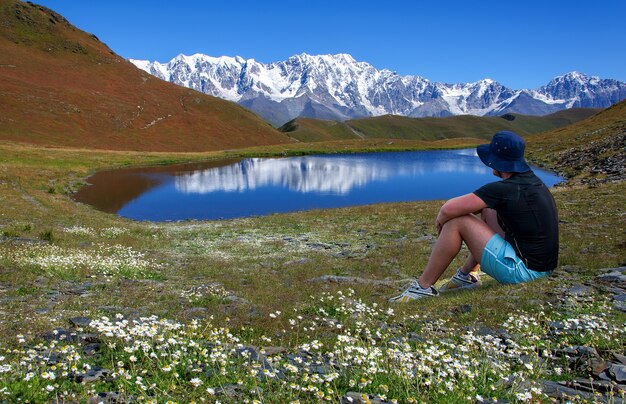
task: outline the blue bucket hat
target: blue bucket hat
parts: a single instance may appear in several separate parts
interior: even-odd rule
[[[500,131],[495,134],[492,139],[490,144],[480,145],[477,148],[477,153],[482,162],[489,167],[501,172],[512,172],[519,173],[531,170],[524,158],[525,142],[520,136],[510,131]]]

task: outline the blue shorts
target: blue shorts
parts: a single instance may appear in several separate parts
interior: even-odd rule
[[[483,252],[481,259],[481,270],[501,283],[508,284],[513,284],[531,281],[537,279],[550,275],[552,271],[542,272],[528,269],[523,261],[517,255],[513,247],[504,239],[498,234],[494,234],[487,243]]]

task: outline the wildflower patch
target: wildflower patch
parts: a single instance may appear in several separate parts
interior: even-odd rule
[[[67,277],[74,277],[78,275],[85,275],[98,278],[110,279],[114,277],[135,278],[153,278],[162,266],[152,259],[146,258],[144,254],[129,247],[118,245],[109,246],[99,245],[92,249],[65,248],[54,245],[31,245],[5,250],[4,255],[15,264],[50,276]]]
[[[244,327],[232,330],[212,321],[183,323],[152,316],[130,320],[119,314],[114,318],[100,317],[63,338],[52,336],[48,342],[28,342],[21,334],[7,346],[0,347],[0,391],[8,401],[81,401],[115,392],[117,399],[141,402],[189,401],[280,402],[349,402],[356,399],[387,402],[481,402],[485,401],[538,402],[551,400],[543,389],[561,377],[572,377],[561,373],[559,352],[567,351],[572,334],[551,332],[555,320],[567,325],[564,329],[588,332],[600,330],[609,337],[595,340],[599,349],[621,343],[626,335],[624,324],[615,324],[610,321],[611,309],[607,308],[607,317],[588,316],[585,306],[577,307],[578,312],[546,314],[542,311],[513,313],[498,332],[485,332],[473,327],[458,328],[447,320],[430,320],[419,315],[399,316],[392,309],[357,299],[352,291],[333,294],[325,293],[290,313],[275,311],[268,313],[269,318],[284,325],[282,336],[268,337]],[[617,387],[598,399],[623,399],[625,392]],[[96,343],[99,349],[86,349]]]

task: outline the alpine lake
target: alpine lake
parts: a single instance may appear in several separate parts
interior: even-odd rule
[[[90,177],[87,185],[76,193],[75,200],[89,204],[100,210],[135,220],[148,221],[213,220],[265,215],[288,212],[393,202],[446,199],[471,192],[489,182],[498,180],[476,155],[475,149],[315,155],[277,158],[252,158],[101,171]],[[533,170],[549,188],[564,179],[555,174],[533,166]]]

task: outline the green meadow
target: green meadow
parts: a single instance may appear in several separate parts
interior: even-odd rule
[[[517,401],[550,402],[544,383],[589,378],[589,364],[574,367],[563,352],[578,346],[591,347],[605,360],[624,350],[625,314],[613,306],[613,294],[597,282],[599,270],[624,264],[624,182],[584,184],[574,180],[553,190],[561,217],[561,248],[559,268],[550,278],[527,284],[506,286],[489,279],[481,289],[445,294],[438,298],[395,307],[386,302],[425,266],[435,235],[433,220],[442,201],[385,204],[220,221],[191,221],[171,223],[132,222],[74,202],[70,194],[82,186],[90,173],[106,168],[247,156],[458,147],[472,146],[480,141],[467,139],[431,143],[384,139],[303,144],[196,154],[114,152],[45,148],[15,144],[1,144],[0,187],[1,216],[0,271],[0,397],[8,402],[97,402],[101,400],[152,402],[445,402]],[[615,388],[600,392],[616,402],[626,393],[614,382]],[[570,290],[589,286],[590,292],[579,296]],[[68,320],[78,317],[89,318],[72,326]],[[450,276],[461,261],[457,260],[447,271]]]

